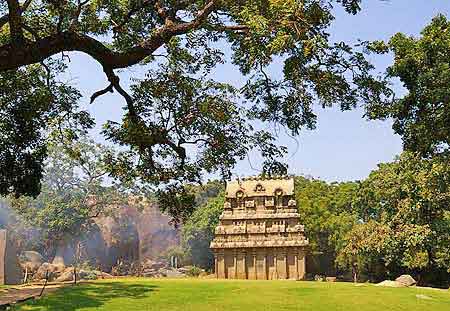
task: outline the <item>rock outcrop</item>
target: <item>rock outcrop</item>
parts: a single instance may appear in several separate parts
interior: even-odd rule
[[[104,271],[111,271],[113,267],[123,264],[129,265],[129,264],[147,259],[155,259],[168,249],[178,244],[179,240],[178,231],[173,228],[169,223],[170,219],[161,213],[159,209],[153,205],[149,205],[142,211],[132,206],[120,208],[114,217],[101,217],[95,220],[95,223],[87,236],[79,240],[71,238],[61,242],[56,251],[56,254],[52,263],[68,266],[74,264],[76,244],[80,241],[82,252],[80,262],[88,262],[94,268]]]
[[[409,275],[402,275],[400,277],[396,278],[396,280],[394,281],[390,280],[386,280],[379,283],[374,286],[394,287],[407,287],[412,286],[416,284],[416,281]]]
[[[385,280],[375,285],[375,286],[388,287],[406,287],[405,285],[396,281],[389,280]]]
[[[35,251],[24,251],[19,257],[20,265],[27,275],[33,275],[39,268],[44,262],[44,260],[43,256],[39,253]]]
[[[43,280],[47,278],[51,281],[55,279],[61,274],[65,271],[66,267],[63,265],[59,264],[55,264],[44,262],[38,269],[34,275],[33,279],[38,280]]]
[[[402,275],[398,277],[395,281],[400,283],[407,287],[412,286],[416,284],[416,280],[410,275]]]

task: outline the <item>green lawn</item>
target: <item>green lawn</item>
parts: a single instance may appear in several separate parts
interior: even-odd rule
[[[166,279],[143,279],[132,278],[126,279],[104,280],[93,283],[64,288],[39,300],[15,308],[14,310],[47,310],[51,311],[100,310],[116,311],[149,310],[167,311],[180,310],[186,311],[243,310],[255,311],[282,310],[312,310],[316,311],[325,310],[365,311],[374,310],[404,310],[411,311],[450,310],[450,292],[426,289],[408,288],[382,288],[371,285],[356,286],[350,283],[328,283],[284,281],[246,281],[191,279],[170,280]],[[425,295],[427,299],[420,299],[415,295]]]

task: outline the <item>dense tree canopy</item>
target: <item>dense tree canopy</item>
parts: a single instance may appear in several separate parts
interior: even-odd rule
[[[422,159],[416,154],[405,152],[394,163],[379,164],[379,169],[372,172],[369,177],[363,182],[356,198],[355,205],[359,211],[360,223],[353,227],[346,239],[345,245],[340,255],[340,261],[348,263],[354,261],[360,264],[360,270],[381,263],[384,269],[391,277],[402,272],[411,272],[420,277],[422,284],[438,284],[447,286],[450,266],[450,168],[448,160],[444,162],[436,159]]]
[[[13,193],[17,195],[26,194],[36,196],[40,191],[40,181],[43,175],[43,164],[47,155],[47,145],[50,139],[50,127],[66,138],[80,132],[83,132],[92,125],[92,121],[87,113],[78,110],[78,101],[80,94],[77,90],[70,86],[59,83],[54,80],[54,75],[62,71],[64,67],[57,63],[52,62],[45,67],[53,72],[48,74],[43,66],[33,65],[13,71],[0,72],[0,194]]]
[[[309,240],[310,261],[308,263],[308,272],[320,274],[336,275],[337,272],[335,260],[339,251],[345,244],[345,238],[347,234],[357,222],[359,216],[357,209],[352,205],[355,199],[359,188],[359,183],[355,182],[331,183],[316,179],[308,179],[300,176],[295,178],[295,196],[297,201],[301,222],[304,226]]]
[[[80,115],[76,103],[80,96],[76,90],[58,81],[57,74],[65,69],[64,64],[68,61],[67,52],[78,51],[89,55],[101,65],[108,81],[104,89],[92,94],[91,101],[108,92],[117,92],[124,98],[125,112],[121,122],[108,122],[103,129],[106,139],[122,146],[123,153],[109,160],[112,175],[127,180],[138,177],[143,183],[171,184],[175,181],[199,181],[205,173],[219,172],[227,178],[236,161],[245,157],[249,150],[259,150],[264,158],[263,169],[267,172],[286,172],[286,167],[278,161],[286,149],[276,145],[274,133],[259,126],[260,122],[285,127],[296,136],[302,128],[315,128],[316,118],[312,108],[314,102],[325,106],[338,105],[343,109],[351,109],[361,100],[368,103],[379,100],[389,93],[385,86],[370,75],[373,68],[361,54],[343,42],[331,43],[327,29],[334,19],[333,6],[342,6],[350,15],[360,11],[360,0],[309,0],[297,1],[261,0],[239,1],[217,0],[191,0],[187,1],[155,0],[9,0],[0,2],[0,112],[2,116],[0,127],[13,130],[1,132],[0,157],[3,166],[0,172],[0,194],[36,195],[39,191],[43,162],[46,156],[45,143],[49,132],[48,123],[76,122],[82,131],[93,125],[87,115]],[[236,65],[248,80],[240,90],[211,79],[209,74],[222,62],[230,62]],[[146,77],[138,81],[128,91],[121,86],[118,70],[139,64],[145,65]],[[283,61],[283,76],[276,79],[269,74],[267,68],[275,58]],[[230,60],[223,52],[224,47],[231,50]],[[7,120],[28,120],[10,124]],[[61,64],[53,64],[58,57]],[[8,81],[22,81],[8,85]]]
[[[215,197],[211,198],[197,208],[185,223],[182,228],[182,241],[184,249],[194,265],[210,270],[213,268],[214,262],[214,257],[212,251],[209,246],[214,237],[215,228],[219,222],[219,217],[222,213],[225,200],[224,192],[222,191]]]
[[[421,37],[417,38],[400,33],[393,36],[388,43],[374,42],[370,44],[370,48],[380,53],[390,52],[394,53],[394,63],[387,69],[387,76],[392,79],[398,77],[407,91],[406,95],[400,98],[381,105],[377,103],[368,106],[368,113],[371,118],[394,118],[393,128],[396,133],[402,136],[405,149],[417,152],[427,157],[437,154],[446,153],[450,151],[450,58],[450,23],[444,15],[438,15],[432,21],[421,33]]]

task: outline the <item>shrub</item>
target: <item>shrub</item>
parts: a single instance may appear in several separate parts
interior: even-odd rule
[[[189,276],[194,277],[198,277],[203,271],[202,269],[196,266],[193,266],[189,267],[189,268],[186,273]]]

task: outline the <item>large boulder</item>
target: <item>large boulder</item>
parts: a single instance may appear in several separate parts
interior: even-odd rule
[[[94,270],[96,271],[92,271],[97,275],[97,278],[102,279],[110,279],[114,277],[112,275],[102,271]]]
[[[113,278],[113,276],[107,273],[101,271],[95,270],[85,270],[81,269],[83,270],[77,271],[77,279],[80,280],[85,280],[106,279]],[[72,267],[70,267],[65,270],[59,277],[54,280],[57,282],[65,282],[74,281],[74,271]]]
[[[48,277],[49,280],[53,280],[54,276],[55,277],[53,265],[49,263],[45,262],[40,266],[34,275],[34,279],[36,280],[40,280],[45,279]]]
[[[88,234],[80,238],[68,237],[59,242],[52,263],[70,266],[75,264],[74,259],[79,255],[79,261],[88,263],[94,269],[111,272],[118,270],[117,266],[124,262],[129,263],[136,263],[145,258],[155,259],[172,247],[179,244],[179,232],[169,224],[171,218],[162,214],[158,207],[150,203],[143,210],[130,201],[130,205],[121,207],[113,216],[102,216],[95,219]],[[159,262],[155,262],[155,269],[159,269],[165,266]],[[76,255],[79,242],[81,246],[81,253]],[[130,274],[132,269],[128,269],[125,274]],[[120,275],[124,275],[121,271]]]
[[[44,262],[43,256],[39,253],[35,251],[26,251],[22,252],[19,258],[20,264],[23,270],[27,272],[32,274],[35,273]]]
[[[50,281],[51,281],[59,277],[64,271],[65,273],[65,267],[62,265],[55,265],[50,263],[44,262],[38,269],[34,275],[34,279],[37,280],[41,280],[46,279],[47,275]]]
[[[87,280],[94,280],[98,279],[98,276],[95,271],[85,270],[79,270],[81,271],[77,271],[77,277],[78,279]]]
[[[180,240],[179,231],[170,224],[170,217],[162,213],[158,206],[153,204],[147,205],[142,212],[136,209],[129,210],[130,216],[136,219],[136,224],[140,240],[139,243],[139,254],[141,259],[146,258],[155,259],[166,252],[171,248],[178,245]]]
[[[163,268],[165,268],[169,266],[168,262],[164,260],[154,261],[150,259],[147,259],[142,265],[142,269],[152,269],[157,270]]]
[[[395,287],[397,288],[402,287],[406,287],[405,285],[399,282],[390,280],[385,280],[375,285],[375,286],[388,287]]]
[[[407,287],[412,286],[416,284],[416,280],[410,275],[404,274],[406,275],[402,275],[397,278],[396,279],[395,281],[400,283]]]
[[[20,258],[21,262],[28,262],[39,265],[40,266],[44,262],[44,258],[43,257],[39,252],[33,251],[25,251],[21,253]]]
[[[67,282],[72,281],[74,280],[74,276],[73,269],[67,269],[67,270],[63,272],[60,276],[55,279],[56,282]]]
[[[121,262],[134,262],[139,260],[139,236],[136,225],[136,219],[131,217],[127,217],[125,208],[112,217],[104,217],[96,218],[95,222],[89,232],[84,236],[80,238],[75,238],[69,237],[61,241],[57,247],[55,256],[53,260],[53,264],[62,264],[67,266],[75,264],[75,258],[78,256],[79,261],[88,263],[92,268],[105,271],[111,271],[111,268]],[[77,253],[76,249],[80,249],[80,253]]]

